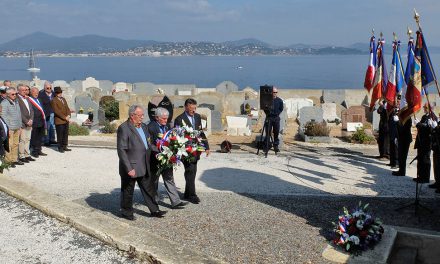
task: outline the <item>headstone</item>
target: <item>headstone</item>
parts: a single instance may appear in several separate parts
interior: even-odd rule
[[[287,111],[285,105],[284,108],[280,115],[280,133],[283,134],[284,134],[284,130],[287,124]]]
[[[241,114],[251,114],[252,111],[258,111],[259,107],[259,103],[258,100],[254,99],[246,99],[248,100],[244,100],[241,106]],[[247,109],[247,105],[249,106]]]
[[[323,110],[321,107],[313,106],[306,106],[308,107],[304,107],[299,110],[299,117],[298,119],[301,127],[303,128],[306,123],[312,121],[312,120],[318,123],[324,121],[323,116]]]
[[[70,87],[74,90],[78,92],[83,91],[82,88],[82,81],[80,80],[76,80],[71,82],[70,83]]]
[[[119,93],[114,93],[113,96],[115,99],[115,100],[119,101],[126,102],[130,100],[130,93],[128,92],[117,92]]]
[[[350,132],[354,132],[358,129],[356,128],[359,128],[363,127],[363,124],[362,123],[352,122],[347,122],[347,131]]]
[[[258,100],[259,95],[257,91],[256,91],[250,87],[247,87],[243,89],[243,91],[245,94],[245,100],[250,100],[255,99],[253,100]]]
[[[212,110],[214,111],[211,111],[211,130],[214,132],[219,132],[223,131],[222,116],[221,112],[216,110]]]
[[[352,106],[347,109],[342,111],[341,117],[342,121],[342,129],[347,129],[347,123],[366,123],[366,107],[364,106]],[[374,114],[373,116],[373,125],[374,123]]]
[[[224,95],[216,92],[206,92],[204,93],[198,94],[195,98],[199,104],[199,105],[204,104],[210,107],[209,105],[211,105],[215,108],[211,110],[218,110],[222,112],[223,112],[223,105]]]
[[[127,83],[123,82],[118,82],[114,84],[113,92],[114,91],[115,92],[119,92],[124,91],[129,92],[132,90],[130,89],[129,91]]]
[[[190,96],[192,95],[192,91],[179,91],[181,90],[177,91],[177,95]]]
[[[379,129],[380,118],[380,114],[377,113],[377,111],[373,111],[372,114],[372,125],[373,131],[378,131]]]
[[[216,91],[222,94],[226,95],[232,92],[238,91],[239,90],[237,85],[234,83],[230,81],[224,81],[216,86]]]
[[[65,87],[67,88],[62,88],[63,92],[63,96],[66,100],[69,108],[70,109],[74,111],[75,109],[74,99],[75,95],[75,90],[70,87]]]
[[[340,104],[344,101],[346,100],[346,95],[345,90],[341,89],[324,89],[323,92],[323,102],[326,103],[333,103]],[[358,102],[359,105],[362,102]]]
[[[84,111],[83,110],[83,114],[87,114],[90,110],[92,112],[94,117],[98,117],[98,111],[99,107],[98,103],[94,102],[91,97],[87,96],[77,96],[75,99],[75,108],[77,112],[82,108]],[[98,123],[98,118],[94,118],[92,126]]]
[[[230,116],[226,116],[228,127],[227,131],[227,135],[238,136],[246,135],[247,136],[251,135],[251,132],[250,127],[248,124],[249,121],[247,117]]]
[[[105,120],[106,122],[105,114],[104,110],[101,108],[99,108],[98,111],[98,121],[100,125],[104,124]]]
[[[333,121],[341,119],[337,116],[336,109],[336,104],[334,103],[325,103],[321,105],[321,106],[323,110],[323,119],[326,121]]]
[[[211,110],[211,111],[214,110],[215,110],[215,105],[211,104],[203,103],[201,104],[199,104],[198,107],[201,108],[207,108]]]
[[[95,78],[91,77],[87,77],[83,82],[82,80],[82,90],[85,91],[86,91],[87,88],[91,87],[95,87],[99,88],[99,80],[98,82]]]
[[[111,95],[111,94],[113,87],[113,82],[109,80],[99,80],[99,88],[101,88],[103,92],[104,95]]]
[[[209,135],[212,133],[212,121],[211,110],[208,108],[204,108],[200,107],[198,108],[197,109],[197,113],[199,113],[202,117],[202,121],[206,120],[205,121],[205,126],[203,123],[202,125],[206,135],[208,136]]]
[[[91,96],[93,101],[98,102],[99,102],[102,96],[102,89],[95,87],[90,87],[86,89],[86,93],[87,91]]]
[[[285,99],[284,102],[286,106],[287,114],[288,118],[297,118],[299,113],[299,111],[302,107],[309,106],[313,106],[313,100],[305,98],[287,98],[289,99]]]

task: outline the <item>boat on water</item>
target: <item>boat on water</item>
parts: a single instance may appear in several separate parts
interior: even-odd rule
[[[35,60],[33,50],[32,48],[30,52],[29,69],[28,67],[27,71],[35,73],[33,72],[40,72],[40,68],[36,67],[35,62]]]

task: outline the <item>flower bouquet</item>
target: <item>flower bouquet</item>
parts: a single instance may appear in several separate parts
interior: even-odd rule
[[[336,225],[333,221],[334,229],[334,236],[333,243],[343,248],[348,252],[356,252],[363,251],[369,248],[373,248],[381,239],[384,231],[381,221],[377,218],[375,218],[369,213],[367,211],[368,203],[364,207],[359,201],[359,206],[350,212],[344,207],[344,214],[339,216],[338,222]]]
[[[174,167],[175,168],[184,161],[189,162],[195,161],[205,149],[201,135],[202,131],[195,130],[184,123],[184,126],[180,127],[175,127],[159,137],[156,143],[157,148],[160,152],[155,156],[159,162],[158,165],[159,169],[158,172],[159,174],[165,169]]]

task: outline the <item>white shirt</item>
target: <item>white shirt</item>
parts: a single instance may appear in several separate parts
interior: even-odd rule
[[[22,100],[27,108],[27,109],[30,114],[30,110],[28,100],[20,95],[18,95]]]

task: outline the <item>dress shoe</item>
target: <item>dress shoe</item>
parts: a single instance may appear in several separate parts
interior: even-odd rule
[[[56,141],[50,141],[49,144],[54,145],[58,144],[58,142]]]
[[[437,183],[434,183],[427,186],[430,188],[431,188],[435,189],[439,187]]]
[[[16,167],[14,163],[10,164],[9,168],[15,168]]]
[[[46,156],[48,155],[42,152],[38,152],[38,155],[41,156]]]
[[[159,211],[151,212],[151,217],[161,218],[164,217],[165,213],[166,215],[166,211],[165,211],[157,210]]]
[[[172,205],[171,208],[173,209],[177,209],[182,208],[188,204],[188,202],[183,202],[183,201],[175,205]]]
[[[31,156],[35,158],[39,158],[39,154],[37,153],[32,153]]]
[[[57,150],[61,153],[64,153],[65,151],[65,150],[60,148]]]
[[[44,146],[49,147],[50,145],[50,143],[44,143]]]
[[[64,151],[71,151],[71,149],[70,149],[66,147],[65,146]]]
[[[24,165],[25,163],[20,160],[19,160],[15,162],[14,161],[13,165]]]
[[[194,204],[198,204],[200,203],[200,199],[196,196],[192,196],[187,199],[187,200],[192,203]]]
[[[394,176],[405,176],[405,174],[400,172],[401,171],[393,171],[392,174]]]
[[[423,180],[415,178],[413,178],[413,182],[414,181],[421,184],[428,183],[429,183],[429,180]]]
[[[276,153],[281,151],[280,150],[278,147],[279,146],[274,146],[274,150]]]
[[[33,158],[29,156],[30,157],[26,157],[26,160],[31,161],[35,161],[35,159],[33,159]]]
[[[28,162],[30,161],[25,158],[21,158],[18,160],[24,163],[30,163]]]
[[[393,169],[397,169],[399,167],[395,165],[394,165],[389,168]]]
[[[130,215],[122,214],[121,213],[121,217],[131,221],[134,221],[136,219],[133,214]]]

